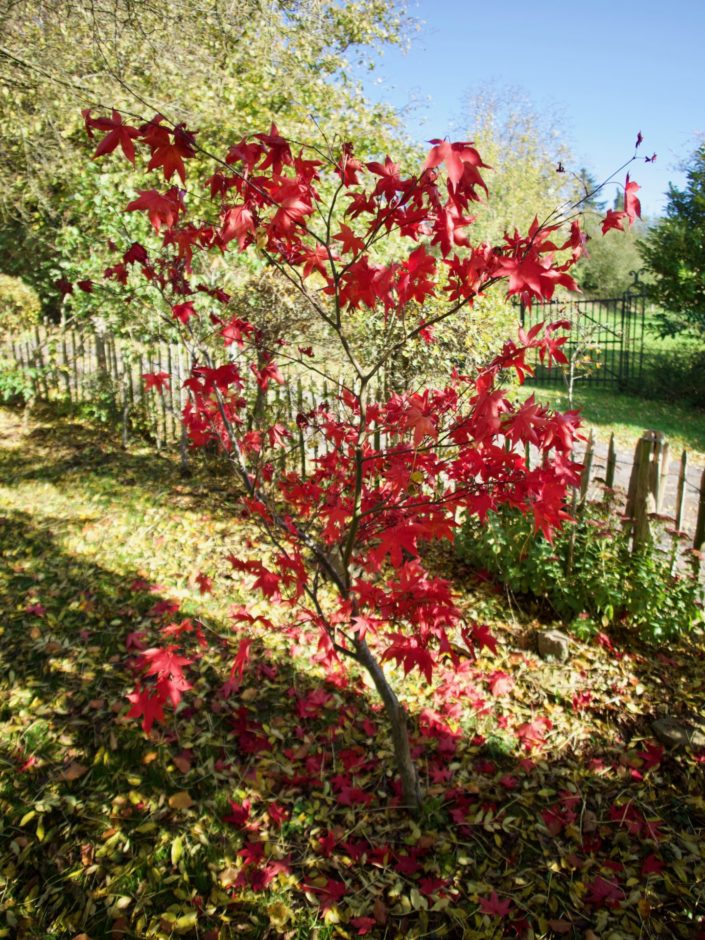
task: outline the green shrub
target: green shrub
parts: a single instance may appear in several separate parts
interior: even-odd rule
[[[628,390],[645,398],[687,404],[700,409],[705,409],[705,349],[685,346],[681,348],[645,353],[644,358],[643,369],[639,377]]]
[[[40,316],[40,302],[36,292],[19,278],[0,273],[0,336],[10,335],[21,332],[38,323]]]
[[[38,369],[25,369],[8,362],[0,362],[0,403],[16,405],[24,404],[34,397]]]
[[[690,566],[671,574],[672,554],[652,545],[634,555],[629,552],[629,537],[613,504],[607,497],[604,501],[587,503],[580,511],[576,522],[567,524],[551,544],[542,535],[534,533],[531,520],[509,508],[489,515],[487,525],[482,525],[475,519],[466,520],[456,541],[456,550],[460,558],[475,569],[484,569],[500,581],[516,595],[533,598],[547,612],[559,617],[581,636],[615,625],[633,628],[650,640],[669,639],[703,622],[703,592],[696,571]]]

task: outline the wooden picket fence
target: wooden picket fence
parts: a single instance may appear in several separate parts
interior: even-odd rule
[[[106,395],[121,418],[124,441],[134,426],[151,435],[158,447],[179,442],[184,455],[186,444],[181,414],[188,397],[183,385],[192,367],[182,346],[163,342],[146,345],[105,333],[37,327],[33,332],[8,340],[0,351],[0,355],[34,376],[35,396],[48,400],[64,400],[78,404]],[[664,530],[682,547],[685,540],[699,552],[705,541],[705,469],[693,467],[685,450],[677,461],[672,461],[668,443],[662,433],[646,430],[631,456],[617,451],[613,434],[606,449],[591,435],[584,449],[576,455],[584,466],[580,489],[575,493],[573,509],[579,508],[599,487],[615,491],[626,525],[631,526],[633,551],[638,549],[655,536],[663,542]],[[277,420],[291,428],[292,446],[282,453],[280,461],[305,472],[318,455],[317,439],[309,440],[296,423],[296,414],[309,410],[321,400],[334,401],[341,388],[335,384],[306,385],[300,380],[283,388],[275,385],[268,394],[267,407]],[[170,385],[160,394],[144,391],[143,373],[164,371],[173,376]],[[526,453],[529,464],[540,457],[529,448]],[[373,391],[381,397],[387,391],[381,386]]]
[[[678,460],[673,460],[669,444],[663,432],[648,430],[641,435],[631,456],[618,453],[612,433],[606,451],[600,451],[592,431],[583,452],[577,455],[583,465],[581,485],[574,498],[573,510],[584,504],[593,485],[598,483],[601,489],[622,498],[620,504],[625,525],[630,527],[632,551],[637,551],[653,540],[666,551],[670,539],[673,552],[689,544],[696,551],[701,551],[705,542],[705,469],[691,466],[688,452],[683,449]]]
[[[35,396],[50,401],[64,400],[74,404],[90,402],[102,397],[109,401],[122,416],[123,436],[127,436],[129,425],[139,423],[155,440],[159,446],[180,439],[182,431],[180,414],[187,398],[183,383],[191,371],[186,353],[179,345],[162,342],[145,345],[104,333],[47,327],[41,326],[18,338],[12,338],[4,344],[2,355],[33,375]],[[167,370],[174,378],[162,395],[146,394],[142,374]]]

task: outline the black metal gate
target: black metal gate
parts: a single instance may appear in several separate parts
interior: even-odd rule
[[[542,364],[537,355],[531,363],[535,371],[534,378],[528,377],[526,381],[544,385],[564,384],[565,371],[572,367],[581,384],[615,388],[622,391],[637,386],[642,376],[646,311],[646,297],[638,278],[634,275],[634,284],[621,297],[593,299],[563,299],[527,306],[521,305],[521,324],[527,329],[536,323],[569,320],[572,326],[563,349],[571,365],[549,368]]]

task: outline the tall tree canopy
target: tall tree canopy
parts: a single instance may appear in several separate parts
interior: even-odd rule
[[[682,190],[670,185],[665,217],[652,227],[640,248],[645,265],[654,280],[651,290],[653,298],[666,312],[663,318],[664,334],[687,332],[702,336],[705,332],[705,145],[701,145],[694,153],[688,166],[686,187]]]
[[[57,296],[51,285],[65,274],[74,278],[73,258],[85,258],[98,242],[112,238],[111,226],[125,200],[125,171],[115,166],[108,175],[86,169],[87,142],[82,131],[81,109],[103,105],[146,116],[156,111],[199,130],[198,142],[219,151],[224,144],[274,119],[290,137],[309,136],[316,121],[331,135],[355,139],[370,152],[386,151],[396,119],[388,108],[366,104],[357,85],[346,76],[350,61],[371,61],[377,46],[403,43],[409,24],[403,6],[379,0],[183,0],[174,6],[143,0],[0,0],[0,249],[5,273],[20,275],[36,287],[46,303]],[[95,270],[108,261],[97,253]]]

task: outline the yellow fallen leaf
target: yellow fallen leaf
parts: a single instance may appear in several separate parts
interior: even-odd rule
[[[240,870],[232,866],[229,866],[220,872],[218,876],[220,883],[225,887],[226,887],[233,883],[237,878]]]
[[[271,926],[278,931],[282,931],[286,926],[292,915],[291,909],[281,901],[276,901],[267,906],[267,913],[269,917]]]
[[[172,794],[169,798],[168,802],[170,807],[174,809],[186,809],[193,805],[194,802],[190,795],[187,791],[179,791],[179,792]]]
[[[177,865],[183,853],[183,842],[181,838],[177,836],[172,843],[171,852],[171,862],[173,866]]]
[[[86,773],[88,769],[87,767],[76,762],[72,762],[60,775],[62,780],[67,781],[72,781],[78,779]]]

